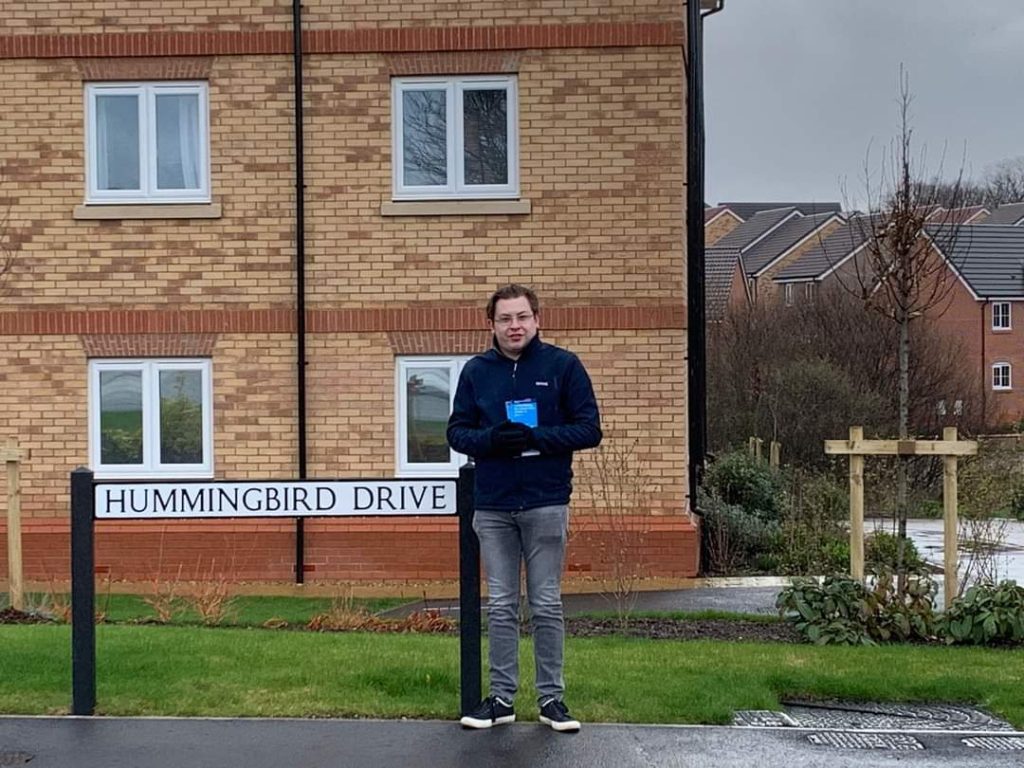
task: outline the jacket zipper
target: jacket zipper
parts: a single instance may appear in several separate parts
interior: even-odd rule
[[[522,476],[522,461],[512,461],[515,468],[516,477],[519,490],[519,510],[525,509],[525,505],[523,501],[524,497],[523,481]],[[513,361],[512,380],[512,400],[517,399],[517,380],[516,380],[518,365],[518,360]]]

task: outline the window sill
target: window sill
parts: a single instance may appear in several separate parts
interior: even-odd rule
[[[79,205],[74,208],[73,216],[75,220],[174,219],[214,219],[222,217],[222,209],[220,203],[189,203],[187,204],[101,204]]]
[[[426,201],[388,201],[381,203],[381,216],[423,216],[456,215],[525,215],[531,213],[531,204],[529,200],[459,200],[445,201],[430,200]]]

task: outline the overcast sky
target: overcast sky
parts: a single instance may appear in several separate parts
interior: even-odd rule
[[[845,176],[851,203],[863,199],[865,157],[870,143],[874,168],[898,130],[897,91],[899,63],[906,65],[913,97],[911,120],[916,147],[926,146],[928,170],[934,173],[945,150],[946,175],[955,175],[966,152],[965,176],[980,177],[993,162],[1024,155],[1024,0],[726,0],[724,11],[705,21],[705,101],[707,138],[706,201],[842,201],[840,182]]]

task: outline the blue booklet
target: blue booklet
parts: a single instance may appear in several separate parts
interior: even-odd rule
[[[538,411],[536,399],[523,399],[519,400],[506,401],[505,405],[506,409],[506,415],[509,421],[521,423],[532,428],[538,427]]]

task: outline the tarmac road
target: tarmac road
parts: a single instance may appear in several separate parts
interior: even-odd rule
[[[32,768],[487,768],[702,768],[796,768],[815,765],[831,768],[863,768],[953,766],[960,768],[999,768],[1024,765],[1024,734],[989,733],[1002,752],[968,747],[963,740],[980,737],[966,732],[857,732],[866,748],[838,748],[821,742],[845,736],[840,732],[811,731],[793,728],[756,728],[585,724],[579,734],[559,734],[531,722],[483,731],[464,731],[455,723],[431,721],[382,721],[362,720],[39,718],[0,717],[0,766],[28,765]],[[878,748],[887,738],[903,749]]]

